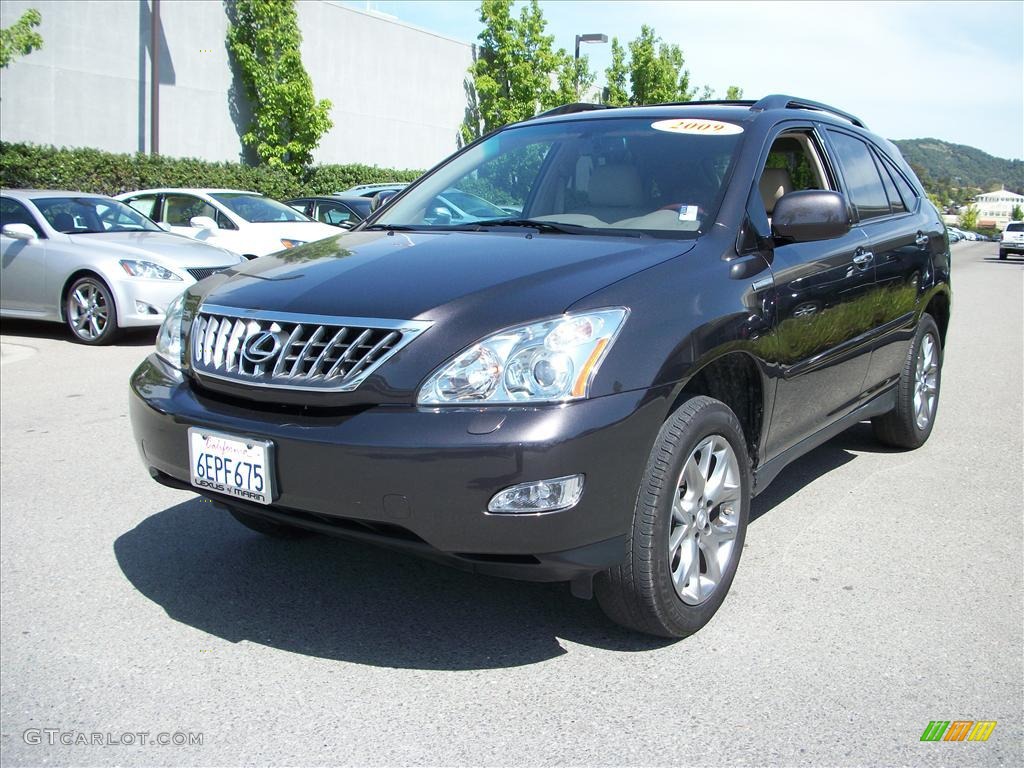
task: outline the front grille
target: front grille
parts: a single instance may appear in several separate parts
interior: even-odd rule
[[[354,389],[378,367],[430,326],[430,322],[321,316],[254,311],[203,304],[193,322],[190,347],[192,368],[200,375],[240,382],[255,386],[318,391],[349,391]]]
[[[226,266],[203,268],[188,268],[186,271],[197,281],[201,280],[212,275],[229,268],[231,265]]]

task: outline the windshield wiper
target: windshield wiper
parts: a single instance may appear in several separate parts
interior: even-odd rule
[[[405,231],[415,231],[428,229],[432,228],[428,225],[407,225],[385,224],[374,224],[363,227],[361,231],[376,230]]]
[[[466,224],[467,228],[480,227],[492,227],[503,226],[523,228],[532,228],[542,232],[570,234],[579,234],[589,232],[591,228],[583,226],[526,218],[497,218],[476,221]]]

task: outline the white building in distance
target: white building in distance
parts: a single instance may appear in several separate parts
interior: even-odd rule
[[[974,204],[977,208],[979,213],[978,220],[978,227],[997,227],[1001,230],[1005,228],[1008,222],[1012,220],[1012,214],[1014,207],[1019,206],[1024,210],[1024,195],[1020,195],[1004,189],[981,194],[975,197]]]

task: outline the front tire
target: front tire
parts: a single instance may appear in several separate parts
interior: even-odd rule
[[[613,621],[633,630],[663,637],[682,638],[704,627],[722,604],[734,578],[745,538],[751,498],[751,469],[742,428],[732,411],[719,400],[701,396],[685,401],[662,426],[649,457],[635,508],[627,561],[597,576],[594,590],[601,608]]]
[[[999,259],[1003,260],[1007,259],[1008,255],[1008,251],[1007,251],[1000,249],[999,254]]]
[[[897,403],[895,408],[885,415],[872,419],[872,425],[876,438],[884,444],[903,449],[916,449],[926,442],[932,430],[937,412],[941,379],[942,354],[941,337],[937,326],[931,315],[924,313],[922,317],[907,355],[897,386]]]
[[[103,345],[110,344],[118,334],[116,306],[111,292],[103,280],[95,276],[85,276],[78,279],[70,286],[65,299],[65,313],[66,323],[77,342],[90,345]]]

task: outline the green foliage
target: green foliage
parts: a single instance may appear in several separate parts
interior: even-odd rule
[[[1012,210],[1011,215],[1011,219],[1014,221],[1019,221],[1024,220],[1024,209],[1019,205],[1015,205]]]
[[[934,194],[947,204],[962,204],[979,192],[997,189],[1002,185],[1019,194],[1024,194],[1024,161],[1006,159],[994,157],[974,147],[950,143],[931,138],[894,141],[929,193]]]
[[[284,166],[297,173],[312,162],[312,152],[319,144],[321,138],[333,125],[329,115],[332,104],[327,100],[316,101],[310,78],[302,63],[300,48],[301,38],[293,0],[233,0],[228,5],[230,23],[227,37],[229,51],[240,70],[245,92],[252,108],[252,122],[242,138],[244,143],[254,148],[261,161],[272,166]]]
[[[550,88],[550,75],[561,70],[566,52],[553,50],[553,36],[545,34],[546,22],[537,0],[533,0],[521,9],[518,18],[512,15],[512,0],[483,0],[480,9],[480,21],[485,25],[479,37],[478,59],[469,67],[477,97],[477,110],[463,127],[463,140],[468,141],[510,123],[530,118],[541,108],[554,106],[558,94]]]
[[[739,87],[734,85],[728,86],[725,98],[728,100],[741,100],[743,97],[743,89]]]
[[[620,44],[617,38],[613,37],[611,43],[611,64],[605,71],[608,93],[606,103],[614,107],[628,106],[629,102],[629,94],[627,90],[627,82],[629,75],[629,68],[627,64],[625,48]]]
[[[27,9],[16,22],[9,27],[0,29],[0,68],[5,68],[18,56],[24,56],[42,47],[43,41],[41,35],[33,29],[40,25],[42,20],[40,12],[35,9]]]
[[[977,227],[979,214],[979,210],[976,205],[971,204],[961,213],[958,219],[958,227],[965,230],[973,230]]]
[[[664,43],[651,26],[643,25],[637,38],[629,43],[630,59],[631,104],[642,105],[691,100],[694,94],[689,87],[689,71],[684,69],[685,60],[678,45]]]
[[[585,55],[576,60],[560,49],[558,53],[562,59],[558,71],[557,86],[552,100],[553,106],[570,103],[580,102],[585,96],[596,80],[596,74],[589,69],[589,59]]]
[[[281,166],[250,166],[238,163],[218,163],[192,159],[178,159],[160,156],[116,154],[88,148],[72,149],[16,143],[0,142],[0,186],[7,188],[38,188],[63,189],[110,195],[153,187],[219,187],[258,191],[273,198],[282,199],[304,195],[328,194],[346,189],[357,184],[413,181],[421,174],[417,171],[388,169],[361,165],[319,165],[305,168],[299,176]]]

